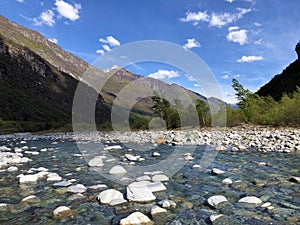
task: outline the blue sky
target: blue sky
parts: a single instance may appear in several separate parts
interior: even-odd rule
[[[100,0],[47,0],[43,1],[31,0],[0,0],[0,14],[19,24],[39,32],[62,47],[65,51],[69,51],[88,62],[91,63],[104,53],[121,45],[142,40],[161,40],[175,43],[196,53],[212,69],[227,102],[236,102],[231,84],[232,78],[236,78],[248,89],[255,91],[296,59],[295,46],[300,39],[300,25],[299,20],[300,4],[299,0],[189,0]],[[168,65],[148,63],[129,68],[135,73],[158,78],[177,83],[195,91],[201,92],[198,86],[185,78],[181,72]]]

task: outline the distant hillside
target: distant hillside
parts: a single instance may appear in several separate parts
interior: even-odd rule
[[[300,87],[300,61],[298,58],[297,60],[290,64],[287,68],[283,70],[281,74],[276,75],[273,79],[262,87],[257,91],[257,94],[261,96],[268,96],[268,95],[272,96],[275,100],[279,101],[283,95],[284,93],[289,94],[293,93],[296,89],[298,87]],[[299,55],[300,47],[299,43],[296,47],[297,54]]]
[[[46,38],[37,32],[18,25],[0,16],[0,127],[0,131],[5,131],[9,132],[18,131],[35,131],[68,126],[71,129],[72,115],[72,104],[75,91],[80,80],[84,81],[83,74],[90,65],[85,62],[74,55],[63,50],[57,45],[51,42]],[[103,77],[112,76],[101,91],[96,104],[96,120],[97,124],[110,128],[110,113],[111,107],[118,94],[127,84],[142,77],[134,74],[127,70],[122,68],[115,67],[106,71],[101,71],[95,68],[92,69],[94,76]],[[153,114],[151,98],[139,99],[132,111],[136,116],[152,116]],[[170,85],[158,80],[150,78],[146,78],[148,87],[155,85],[165,91],[172,90],[179,94],[180,86],[174,84]],[[193,100],[204,99],[204,97],[188,90],[184,89]],[[87,84],[91,90],[93,84]]]

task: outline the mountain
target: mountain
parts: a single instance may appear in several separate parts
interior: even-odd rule
[[[158,80],[144,77],[134,74],[123,68],[116,67],[103,71],[98,70],[74,55],[62,49],[37,32],[23,27],[0,16],[0,110],[0,130],[9,132],[18,131],[33,131],[46,130],[60,127],[71,128],[73,98],[79,81],[83,81],[87,89],[91,91],[91,95],[97,94],[98,98],[96,105],[96,123],[104,128],[109,128],[111,116],[110,111],[113,103],[121,90],[135,80],[138,85],[133,92],[147,88],[160,88],[166,92],[172,92],[175,96],[180,95],[180,90],[184,90],[193,101],[200,99],[204,99],[204,97],[181,87],[175,84],[170,85]],[[135,99],[138,102],[133,107],[132,111],[135,116],[153,116],[152,101],[150,97],[147,98]],[[92,75],[101,78],[105,78],[111,76],[105,84],[105,85],[98,96],[97,88],[83,76],[88,67]],[[147,80],[143,83],[139,83],[139,80]],[[86,96],[87,100],[91,96]]]
[[[287,94],[291,94],[298,88],[296,87],[300,87],[300,57],[299,59],[300,53],[300,41],[296,46],[296,51],[298,55],[298,59],[296,60],[284,69],[281,74],[276,75],[271,81],[266,84],[257,91],[257,94],[261,96],[272,96],[275,100],[279,101],[285,92]]]

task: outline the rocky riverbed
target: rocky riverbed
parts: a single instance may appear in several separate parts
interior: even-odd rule
[[[296,129],[248,128],[241,127],[228,130],[179,131],[143,132],[84,134],[61,133],[42,135],[21,134],[0,136],[0,224],[6,224],[128,224],[167,224],[171,225],[190,224],[300,224],[300,131]]]

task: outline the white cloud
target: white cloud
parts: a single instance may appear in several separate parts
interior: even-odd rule
[[[80,18],[79,14],[79,10],[82,8],[81,5],[82,4],[76,4],[75,2],[74,6],[62,0],[56,0],[55,4],[56,8],[56,9],[60,15],[72,21],[74,21]]]
[[[186,17],[185,18],[181,18],[180,21],[185,22],[197,22],[201,21],[208,22],[209,20],[209,16],[206,11],[202,12],[200,11],[198,12],[190,12],[186,13]],[[194,23],[194,25],[196,25],[199,23]]]
[[[108,45],[104,44],[106,45],[102,45],[103,49],[107,51],[111,51],[111,49]]]
[[[225,0],[225,1],[230,3],[234,2],[234,0]]]
[[[107,36],[106,39],[102,38],[99,39],[99,43],[100,42],[104,44],[108,44],[112,47],[116,47],[120,46],[120,44],[119,40],[118,40],[112,36]]]
[[[261,45],[263,42],[263,40],[261,39],[257,40],[254,42],[254,44],[259,45]]]
[[[239,59],[236,61],[241,63],[244,62],[248,62],[246,63],[250,62],[259,61],[263,60],[263,57],[261,56],[256,56],[250,55],[252,56],[241,56],[243,57]]]
[[[187,43],[183,45],[183,48],[188,49],[194,48],[197,47],[201,47],[200,43],[194,38],[190,38],[192,39],[187,39]]]
[[[113,47],[116,46],[120,46],[120,42],[115,38],[112,36],[108,36],[107,39],[108,44]]]
[[[54,15],[54,14],[52,10],[48,10],[43,12],[42,12],[39,17],[40,18],[36,18],[30,19],[32,18],[23,17],[26,19],[34,22],[34,25],[39,26],[44,24],[49,26],[53,26],[55,24]]]
[[[247,33],[248,31],[244,29],[237,30],[233,30],[229,28],[229,32],[227,36],[227,40],[235,43],[240,43],[238,44],[243,45],[247,43],[248,38]]]
[[[23,3],[25,1],[23,0],[17,0],[18,2]]]
[[[226,74],[221,77],[224,79],[229,79],[229,74]]]
[[[190,12],[186,13],[186,17],[185,18],[181,18],[180,21],[185,22],[193,22],[193,25],[198,25],[199,21],[206,22],[212,27],[219,27],[219,28],[229,24],[239,19],[240,19],[246,14],[252,11],[252,9],[242,8],[236,8],[237,12],[235,13],[226,13],[228,12],[222,13],[218,13],[214,12],[209,15],[206,11],[202,12],[201,11],[197,12]]]
[[[212,26],[221,27],[233,22],[235,20],[236,16],[233,14],[225,13],[221,14],[213,13],[210,20],[209,25],[210,26]]]
[[[54,38],[49,38],[48,40],[52,42],[53,43],[57,44],[58,43],[58,39]]]
[[[262,25],[260,23],[256,22],[253,24],[257,27],[261,27]]]
[[[101,50],[96,50],[96,53],[103,55],[105,52],[102,48]]]
[[[228,30],[229,31],[239,30],[239,27],[237,26],[231,26],[233,27],[229,27]]]
[[[180,76],[178,72],[179,71],[167,70],[158,70],[157,72],[150,74],[147,76],[155,79],[164,79],[166,78],[171,79],[177,77],[179,77]]]

